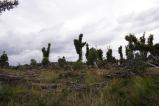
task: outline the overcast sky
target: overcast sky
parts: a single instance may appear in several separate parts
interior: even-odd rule
[[[0,15],[0,53],[5,50],[9,56],[9,61],[11,65],[30,63],[30,59],[33,58],[40,62],[42,58],[41,48],[48,45],[46,44],[50,41],[52,45],[51,50],[51,54],[50,61],[56,61],[59,56],[66,56],[66,60],[77,60],[78,57],[74,48],[73,41],[74,38],[77,38],[80,33],[84,33],[84,41],[86,41],[93,47],[102,48],[105,52],[109,46],[114,50],[113,56],[119,57],[117,51],[119,46],[127,44],[127,43],[124,39],[125,35],[132,33],[136,34],[138,36],[142,36],[143,32],[146,32],[146,36],[149,36],[150,33],[154,34],[155,42],[159,42],[159,0],[19,0],[20,3],[18,7],[10,11],[4,12]]]

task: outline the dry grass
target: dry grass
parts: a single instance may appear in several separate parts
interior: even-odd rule
[[[78,70],[71,72],[65,72],[62,70],[50,70],[46,69],[36,70],[30,70],[34,72],[24,71],[24,72],[16,70],[5,69],[1,69],[0,72],[1,73],[15,74],[19,76],[24,75],[26,75],[26,73],[34,73],[38,76],[35,77],[41,80],[39,84],[39,85],[52,84],[60,84],[61,86],[57,88],[49,89],[37,89],[33,87],[32,88],[32,89],[25,87],[21,85],[20,84],[15,87],[13,86],[5,86],[4,88],[0,88],[0,100],[2,100],[0,104],[0,105],[4,106],[6,105],[11,106],[16,105],[16,106],[20,105],[31,106],[90,106],[88,105],[97,106],[142,106],[159,105],[158,98],[159,98],[159,94],[158,90],[159,88],[158,77],[150,78],[152,77],[148,78],[137,77],[129,79],[113,79],[112,81],[108,82],[107,86],[101,87],[94,87],[88,86],[94,83],[104,82],[104,76],[121,70],[117,70],[97,69],[92,69]],[[86,89],[77,91],[72,88],[73,86],[74,88],[76,84],[80,85],[88,85]],[[147,72],[148,73],[152,75],[159,75],[159,70],[150,68]],[[73,85],[63,83],[63,81],[66,81],[75,83],[75,85],[71,86]],[[71,75],[67,77],[60,77],[60,74],[64,74],[63,73]],[[33,78],[30,76],[28,76],[28,80]],[[34,83],[32,79],[31,82],[29,83]],[[71,73],[72,75],[69,74]]]
[[[52,83],[50,82],[55,82],[58,78],[59,77],[59,73],[55,72],[57,71],[43,70],[45,71],[41,71],[39,77],[39,78],[44,80],[44,81],[49,82]]]
[[[154,75],[159,76],[159,68],[150,68],[148,69],[146,74],[150,75]]]

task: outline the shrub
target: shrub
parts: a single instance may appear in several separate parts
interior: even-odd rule
[[[64,56],[62,57],[64,58],[59,58],[58,61],[58,63],[60,67],[64,67],[66,64],[66,60]]]
[[[136,77],[138,78],[128,79],[118,79],[111,81],[108,87],[104,90],[103,94],[107,100],[108,106],[158,106],[159,104],[158,100],[159,90],[158,92],[159,85],[158,78],[144,78]]]
[[[127,67],[129,70],[138,74],[140,74],[146,71],[147,66],[146,65],[144,61],[144,57],[138,53],[136,53],[134,57],[130,59],[127,60]]]
[[[97,62],[98,54],[97,50],[95,48],[91,48],[89,51],[88,58],[88,63],[92,65],[94,65],[94,62]]]
[[[6,51],[4,51],[0,58],[0,65],[1,67],[8,66],[9,66],[8,59],[8,57],[6,53],[4,52]]]
[[[30,65],[36,65],[37,63],[38,62],[34,59],[31,59],[30,61]]]
[[[107,60],[107,62],[111,63],[115,63],[116,61],[115,57],[113,57],[112,53],[113,55],[112,51],[113,53],[112,49],[109,48],[106,54]]]
[[[79,70],[84,68],[83,64],[80,62],[74,62],[73,65],[73,69],[75,70]]]

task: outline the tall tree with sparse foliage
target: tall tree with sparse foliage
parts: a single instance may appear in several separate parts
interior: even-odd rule
[[[89,50],[89,44],[87,42],[86,47],[86,52],[85,56],[87,60],[87,64],[88,64],[88,60]]]
[[[153,45],[154,47],[153,43],[153,39],[154,41],[153,35],[150,35],[147,40],[147,44],[146,41],[145,34],[144,32],[143,36],[142,36],[138,39],[134,36],[136,35],[130,34],[125,37],[126,41],[128,41],[128,46],[127,47],[133,51],[139,51],[140,53],[140,54],[144,60],[146,60],[148,55],[148,51],[149,52],[151,53],[153,50]]]
[[[74,44],[76,51],[79,56],[78,61],[81,62],[82,60],[82,49],[86,44],[86,42],[82,42],[83,36],[83,34],[80,34],[79,37],[79,39],[74,39]]]
[[[120,63],[124,62],[123,61],[123,56],[122,47],[121,45],[118,49],[118,52],[120,56]]]
[[[155,57],[156,53],[157,53],[157,49],[155,45],[153,43],[154,38],[152,34],[151,33],[147,40],[147,44],[146,42],[145,33],[144,31],[143,37],[142,35],[138,40],[135,36],[136,35],[130,34],[125,37],[126,41],[128,41],[128,45],[126,47],[126,54],[128,62],[127,62],[129,67],[131,68],[129,69],[134,69],[132,68],[140,70],[142,69],[145,70],[144,66],[145,67],[146,67],[145,64],[145,63],[147,64],[148,59],[152,58],[151,57],[155,58],[155,61],[157,57]],[[148,57],[148,53],[150,54]],[[158,49],[159,51],[159,48]],[[158,60],[159,62],[159,59]]]
[[[97,50],[98,56],[98,60],[103,61],[103,51],[100,49]]]
[[[9,66],[8,57],[5,51],[3,51],[3,53],[0,58],[0,65],[1,67],[8,66]]]
[[[0,1],[0,12],[1,14],[3,10],[4,11],[12,9],[18,5],[20,3],[16,0],[12,1],[8,0],[3,0],[5,1]]]
[[[112,49],[109,48],[106,54],[107,59],[107,63],[108,62],[114,63],[116,61],[115,57],[113,57],[112,53]]]
[[[149,38],[148,36],[148,41],[147,42],[149,46],[153,46],[153,42],[154,38],[152,34],[150,34]]]
[[[129,60],[134,59],[134,55],[133,50],[128,47],[130,46],[127,46],[125,47],[127,60]]]
[[[97,60],[98,56],[98,52],[97,51],[95,48],[91,48],[89,51],[88,58],[88,63],[91,65],[96,65]]]
[[[47,51],[45,47],[42,48],[43,57],[42,62],[43,65],[46,65],[50,63],[49,59],[50,51],[51,44],[49,42],[48,46]]]

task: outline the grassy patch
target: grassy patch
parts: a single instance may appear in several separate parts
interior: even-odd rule
[[[87,75],[86,73],[84,80],[85,78],[85,83],[88,84],[97,83],[102,81],[102,76],[95,74],[96,73],[87,72]]]
[[[17,86],[5,85],[1,85],[0,88],[0,106],[25,106],[23,105],[30,106],[91,106],[145,106],[159,106],[159,100],[158,102],[159,94],[159,77],[150,77],[148,78],[138,77],[126,79],[114,79],[110,81],[103,87],[99,86],[89,86],[94,84],[95,83],[99,83],[104,81],[103,72],[99,73],[98,72],[93,70],[82,73],[78,71],[71,72],[69,77],[62,77],[62,80],[66,80],[78,83],[73,86],[68,84],[63,84],[59,76],[59,74],[63,72],[55,71],[43,70],[38,74],[41,79],[41,81],[50,83],[55,82],[58,84],[58,81],[61,85],[61,87],[49,90],[48,92],[48,89],[37,89],[31,88],[33,89],[25,88],[23,85],[17,84]],[[85,87],[86,85],[86,88],[77,91],[73,88],[78,87],[76,88],[80,87],[80,85]]]
[[[42,71],[40,74],[40,78],[41,78],[47,82],[56,82],[56,81],[59,77],[59,73],[52,71]]]
[[[110,102],[108,102],[110,106],[155,106],[159,105],[158,99],[159,95],[159,90],[158,92],[159,86],[159,78],[143,78],[137,77],[139,78],[129,79],[115,80],[110,83],[109,87],[105,89],[104,94],[108,100]]]
[[[42,96],[40,92],[38,93],[36,93],[31,90],[21,87],[13,87],[5,85],[3,85],[0,90],[0,101],[1,99],[0,105],[3,106],[22,106],[27,104],[29,106],[29,105],[34,106],[44,106],[44,104],[46,103],[45,99],[46,101],[46,96],[45,98],[43,94]]]

